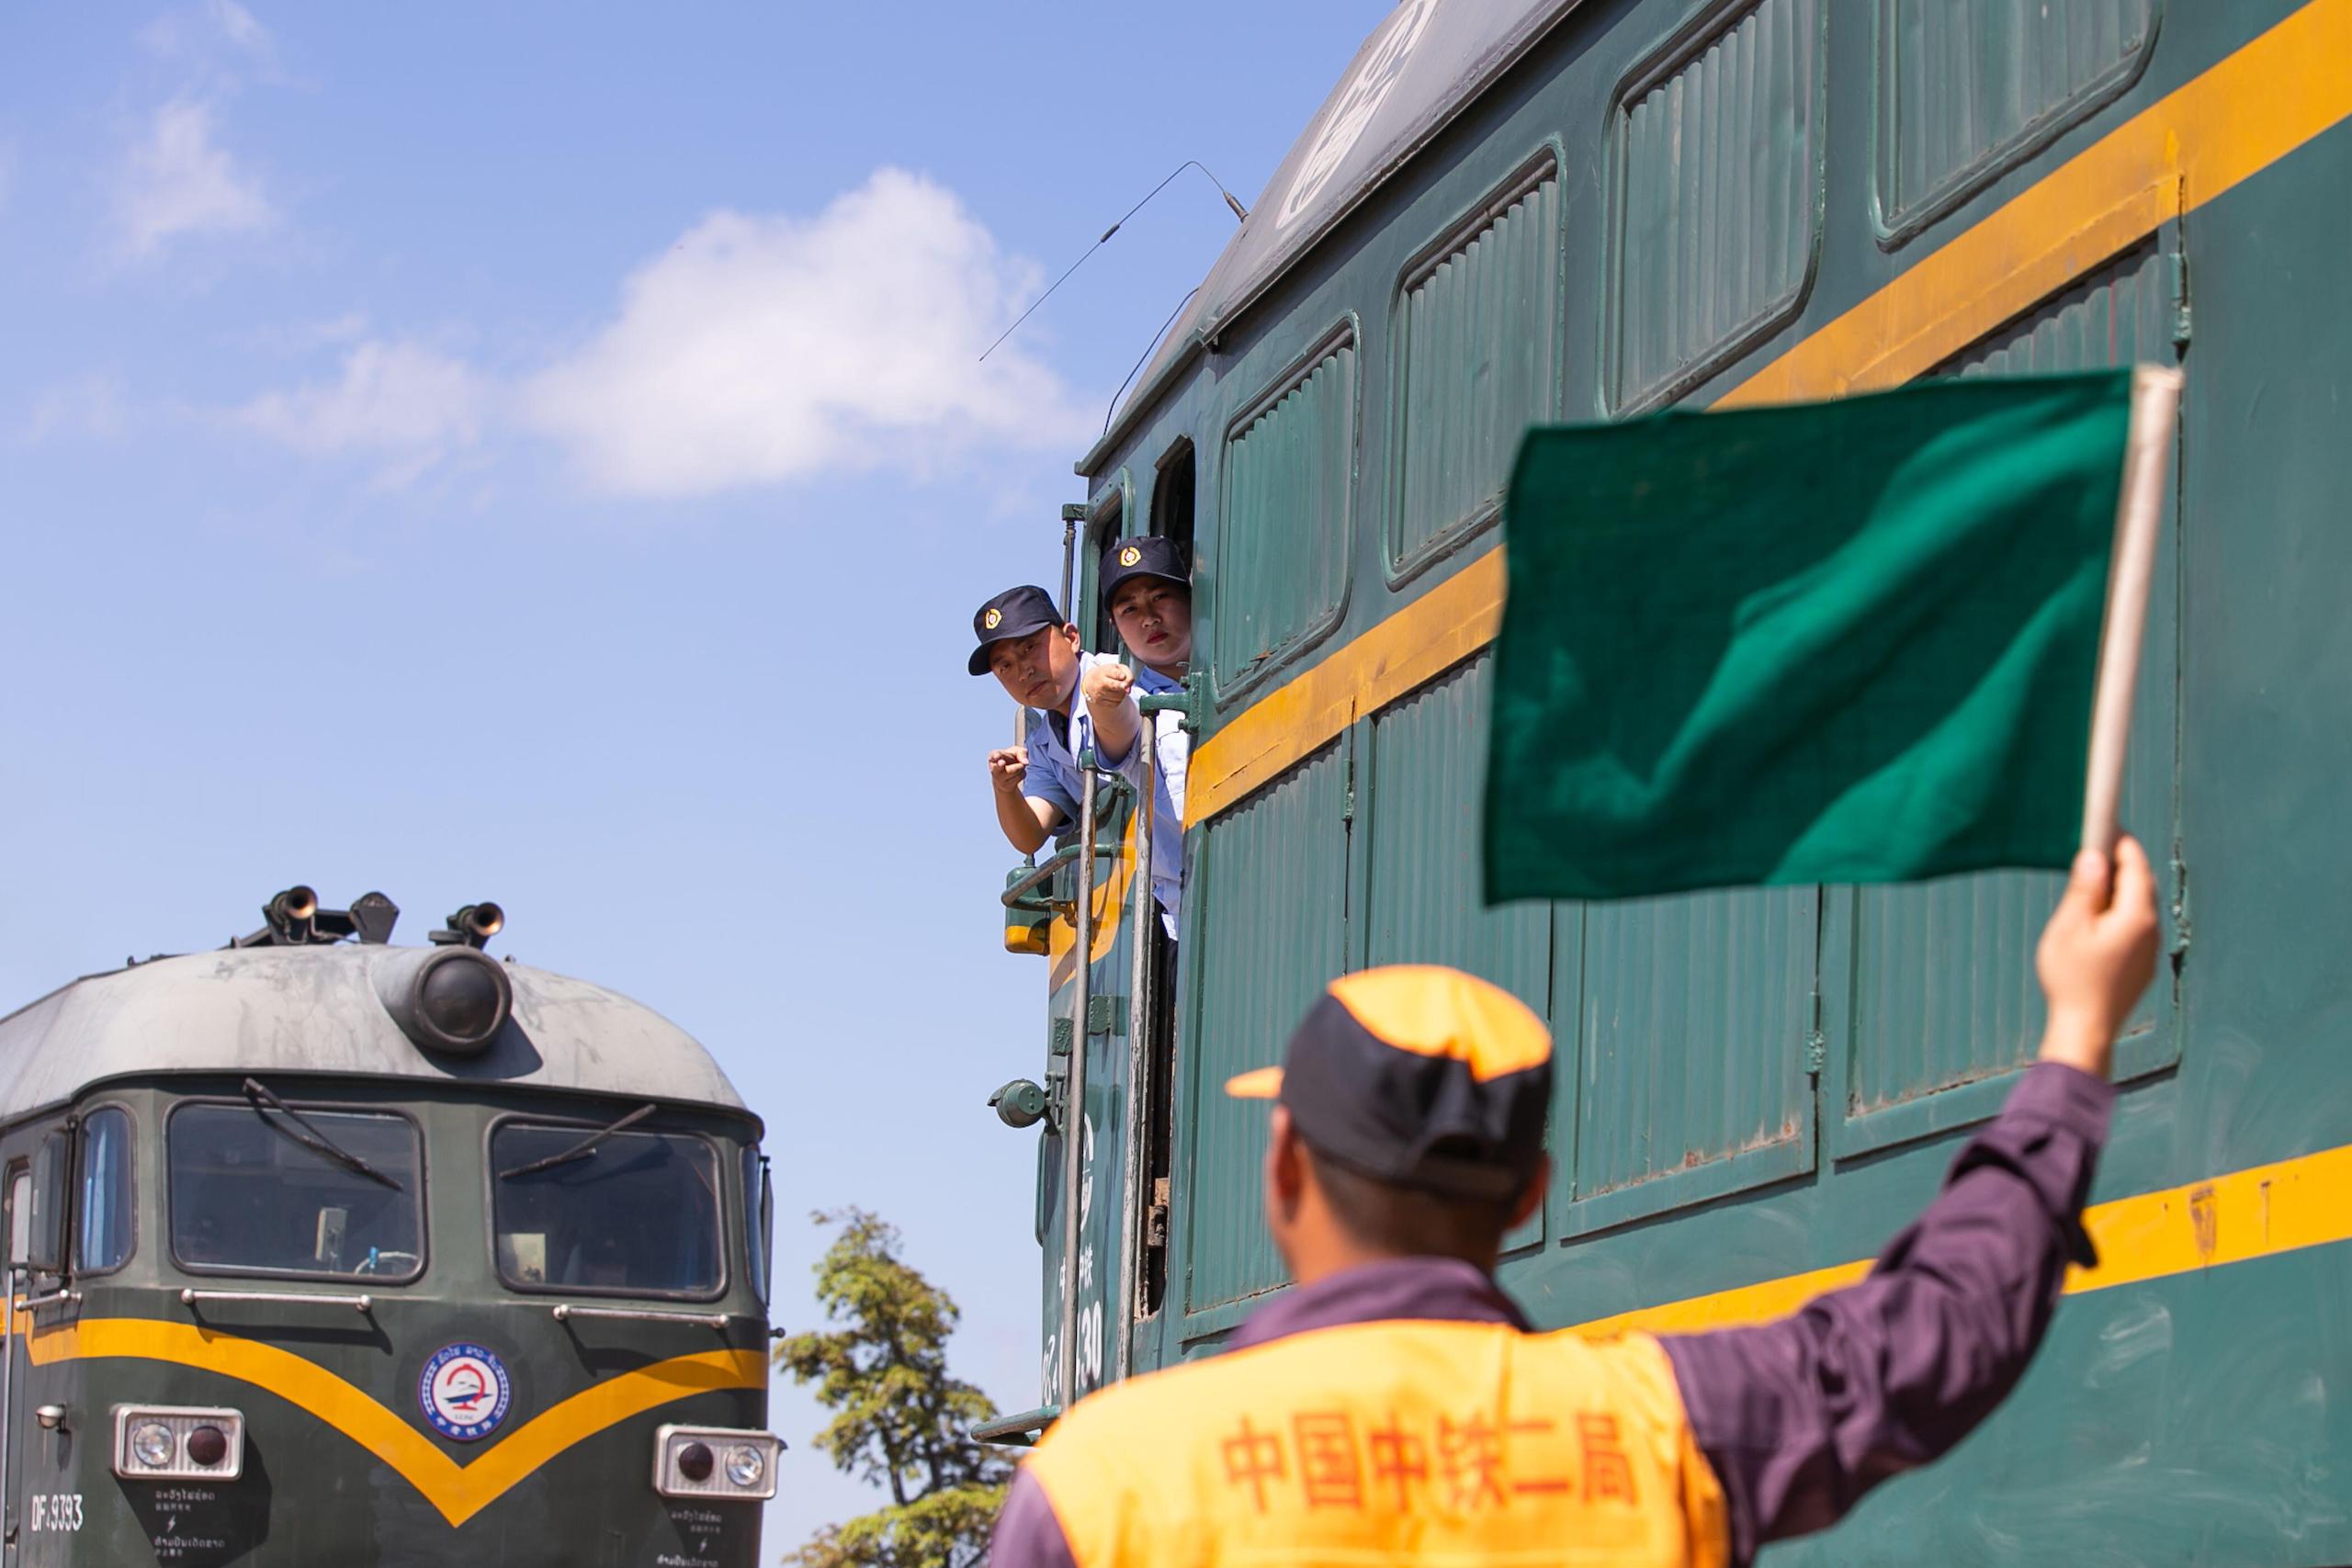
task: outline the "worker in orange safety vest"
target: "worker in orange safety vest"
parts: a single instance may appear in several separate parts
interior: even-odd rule
[[[1265,1173],[1267,1219],[1295,1284],[1247,1321],[1217,1357],[1125,1382],[1085,1398],[1056,1422],[1016,1478],[991,1543],[990,1568],[1214,1568],[1225,1564],[1747,1564],[1764,1543],[1826,1528],[1882,1480],[1939,1457],[1994,1409],[2023,1372],[2053,1314],[2069,1262],[2092,1261],[2080,1219],[2109,1117],[2112,1039],[2153,976],[2157,929],[2150,869],[2140,845],[2124,838],[2113,857],[2081,856],[2037,953],[2050,1016],[2041,1051],[1996,1117],[1962,1148],[1938,1198],[1883,1253],[1870,1276],[1775,1323],[1673,1337],[1536,1333],[1492,1277],[1504,1235],[1543,1202],[1552,1043],[1541,1020],[1505,991],[1453,969],[1397,965],[1334,980],[1291,1036],[1284,1065],[1234,1078],[1228,1093],[1274,1100]]]

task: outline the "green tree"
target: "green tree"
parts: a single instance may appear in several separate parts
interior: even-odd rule
[[[816,1269],[818,1299],[836,1328],[792,1335],[775,1347],[775,1361],[838,1414],[814,1440],[840,1470],[888,1492],[890,1506],[820,1530],[783,1560],[797,1568],[972,1568],[985,1558],[988,1535],[1012,1472],[1009,1461],[964,1434],[997,1413],[981,1390],[948,1375],[944,1346],[961,1314],[951,1298],[899,1258],[899,1233],[876,1215],[855,1208],[811,1216],[817,1224],[840,1229]]]

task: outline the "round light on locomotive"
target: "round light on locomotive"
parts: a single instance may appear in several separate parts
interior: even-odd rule
[[[471,962],[446,962],[427,967],[417,983],[418,1010],[438,1032],[450,1039],[469,1042],[486,1041],[503,1021],[509,999],[503,974],[495,962],[485,960]],[[452,952],[447,958],[454,961],[463,955]]]
[[[729,1449],[726,1457],[726,1470],[729,1480],[738,1487],[749,1488],[757,1485],[763,1474],[765,1461],[758,1450],[749,1446],[738,1446]]]
[[[198,1427],[187,1434],[186,1449],[188,1459],[198,1466],[209,1467],[220,1464],[227,1455],[228,1442],[226,1435],[217,1427],[205,1425]]]
[[[130,1449],[133,1456],[140,1463],[153,1468],[162,1468],[170,1464],[174,1457],[174,1442],[172,1431],[162,1423],[149,1422],[135,1427],[130,1434]]]
[[[677,1451],[676,1463],[680,1474],[689,1482],[699,1483],[707,1480],[714,1471],[714,1455],[707,1445],[697,1441],[686,1444]]]
[[[473,947],[445,944],[435,948],[393,951],[376,960],[370,973],[380,1001],[409,1039],[422,1048],[447,1055],[471,1056],[487,1049],[506,1022],[512,1009],[513,986],[503,965]]]

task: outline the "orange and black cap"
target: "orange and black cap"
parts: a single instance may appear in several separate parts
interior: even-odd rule
[[[1263,1068],[1228,1080],[1227,1093],[1238,1098],[1280,1099],[1298,1133],[1317,1154],[1373,1179],[1466,1200],[1510,1200],[1524,1191],[1541,1166],[1551,1082],[1551,1039],[1541,1019],[1509,992],[1461,971],[1432,965],[1395,965],[1363,971],[1333,981],[1292,1033],[1283,1067]]]
[[[974,615],[974,629],[979,644],[968,659],[967,671],[974,677],[989,673],[990,648],[997,642],[1026,637],[1045,627],[1057,627],[1065,623],[1046,589],[1024,584],[1006,591],[986,601]]]

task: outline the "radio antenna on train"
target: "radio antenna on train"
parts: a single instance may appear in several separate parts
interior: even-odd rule
[[[1082,254],[999,336],[978,358],[982,363],[1097,251],[1119,231],[1120,228],[1188,168],[1197,169],[1215,185],[1238,221],[1246,221],[1249,210],[1216,176],[1197,160],[1186,160],[1117,220]]]
[[[1106,406],[1103,433],[1107,434],[1113,418],[1125,393],[1151,354],[1184,309],[1199,292],[1201,286],[1195,285],[1177,304],[1148,344]]]

